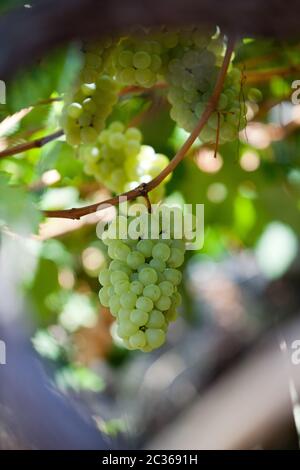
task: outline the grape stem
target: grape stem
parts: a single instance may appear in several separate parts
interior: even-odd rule
[[[105,201],[82,207],[63,210],[49,210],[43,212],[46,217],[64,218],[73,219],[79,219],[84,216],[106,208],[110,206],[114,206],[118,205],[120,201],[125,199],[130,200],[136,199],[137,197],[144,196],[157,187],[178,165],[181,162],[207,122],[212,113],[217,109],[219,99],[223,86],[234,48],[235,42],[234,38],[229,38],[224,58],[216,83],[213,93],[197,125],[173,158],[160,174],[148,183],[143,183],[134,189],[117,196],[111,198]]]
[[[6,149],[0,152],[0,159],[6,158],[10,156],[30,150],[30,149],[39,148],[54,140],[58,139],[60,137],[64,134],[63,130],[59,130],[57,131],[44,137],[37,139],[18,145]]]

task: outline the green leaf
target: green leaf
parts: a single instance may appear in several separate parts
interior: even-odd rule
[[[35,205],[33,196],[25,190],[19,187],[8,185],[8,176],[2,173],[0,176],[0,224],[7,224],[12,229],[19,232],[26,233],[36,230],[38,226],[41,216]]]

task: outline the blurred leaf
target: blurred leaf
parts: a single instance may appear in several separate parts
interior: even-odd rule
[[[75,366],[67,366],[58,371],[56,375],[56,382],[59,388],[65,391],[72,389],[78,392],[85,390],[93,392],[100,392],[104,390],[105,384],[102,378],[97,374],[88,368]]]
[[[57,360],[60,355],[60,347],[56,340],[47,331],[43,330],[38,330],[32,339],[32,342],[37,352],[42,356],[49,359],[53,360]]]
[[[0,224],[7,224],[14,230],[26,233],[36,230],[41,217],[39,212],[34,205],[34,200],[31,194],[21,188],[9,185],[7,175],[2,173],[0,176]]]
[[[126,428],[125,423],[122,419],[111,419],[113,420],[105,421],[99,421],[98,419],[98,426],[101,431],[106,434],[112,437],[116,437],[119,433],[125,432]]]

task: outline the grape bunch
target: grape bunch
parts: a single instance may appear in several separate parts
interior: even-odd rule
[[[65,105],[63,112],[62,121],[63,128],[65,133],[67,142],[75,146],[82,144],[90,145],[96,142],[100,132],[105,126],[105,122],[107,118],[111,113],[114,105],[118,99],[118,93],[119,87],[115,80],[110,75],[101,75],[95,83],[83,83],[78,90]]]
[[[83,67],[76,83],[70,94],[66,96],[62,116],[62,124],[66,137],[67,142],[74,146],[85,144],[87,145],[95,143],[101,130],[105,128],[105,122],[107,118],[111,113],[114,106],[118,100],[119,86],[115,79],[112,66],[112,61],[111,56],[115,46],[108,40],[103,43],[87,43],[84,47],[84,60]]]
[[[209,47],[203,48],[190,48],[183,53],[181,51],[177,58],[173,58],[169,63],[166,78],[169,85],[168,98],[171,105],[171,117],[181,127],[189,132],[193,130],[199,120],[213,92],[220,69],[220,60],[222,56],[222,47],[219,40],[215,45],[213,40]],[[205,143],[212,143],[216,141],[217,128],[219,128],[219,144],[236,139],[238,131],[246,126],[245,105],[240,100],[241,78],[241,73],[239,69],[231,67],[226,77],[223,89],[218,104],[217,109],[210,117],[200,134],[200,139]]]
[[[209,43],[211,32],[192,26],[178,30],[170,30],[164,27],[157,29],[144,29],[125,38],[121,39],[115,50],[113,61],[116,72],[116,77],[120,84],[127,86],[139,86],[147,88],[154,86],[159,80],[164,80],[164,76],[167,69],[166,66],[173,56],[173,51],[183,50],[184,48],[193,46],[204,47]]]
[[[117,71],[116,78],[122,85],[129,86],[139,86],[149,88],[153,86],[158,81],[162,66],[162,61],[161,57],[162,49],[160,42],[154,40],[150,35],[145,33],[121,39],[121,40],[116,49],[114,56],[114,64]]]
[[[120,193],[135,188],[141,183],[146,183],[159,174],[169,161],[165,155],[157,154],[151,146],[142,145],[142,134],[137,128],[133,127],[125,128],[124,124],[118,121],[114,121],[104,130],[100,132],[99,137],[95,145],[91,146],[81,146],[79,153],[84,163],[84,170],[88,175],[92,175],[99,181],[103,183],[112,191],[116,193]],[[162,184],[151,193],[151,197],[152,202],[156,202],[162,198],[164,193],[164,186]]]
[[[166,334],[169,323],[175,320],[177,315],[176,308],[181,304],[181,297],[178,288],[182,278],[179,268],[184,263],[185,244],[183,239],[176,238],[176,229],[168,211],[164,212],[162,205],[158,216],[157,212],[150,214],[142,214],[138,217],[127,217],[120,215],[114,220],[103,234],[102,239],[108,250],[108,255],[111,259],[109,268],[100,272],[99,279],[101,286],[99,297],[102,305],[109,308],[111,312],[116,318],[118,335],[123,341],[126,348],[134,350],[138,349],[144,352],[148,352],[159,347],[165,342]]]

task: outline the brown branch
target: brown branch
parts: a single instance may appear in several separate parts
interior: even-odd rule
[[[120,201],[120,198],[131,200],[141,196],[143,196],[155,188],[173,171],[182,160],[202,130],[210,116],[215,111],[220,96],[234,47],[234,41],[230,39],[228,43],[226,52],[220,72],[212,95],[196,127],[174,157],[161,173],[147,184],[143,183],[136,188],[102,202],[82,207],[63,210],[58,210],[44,211],[44,215],[47,217],[78,219],[86,215],[106,208],[113,205],[118,205]]]
[[[275,76],[287,77],[291,76],[295,74],[299,74],[300,70],[300,65],[291,65],[287,67],[282,67],[272,68],[265,70],[252,71],[248,71],[245,73],[247,82],[247,84],[262,83],[267,82]]]
[[[54,140],[59,138],[60,137],[64,134],[62,130],[58,130],[58,131],[44,137],[28,142],[15,146],[6,149],[0,152],[0,159],[6,158],[13,155],[24,152],[28,150],[41,147]]]

